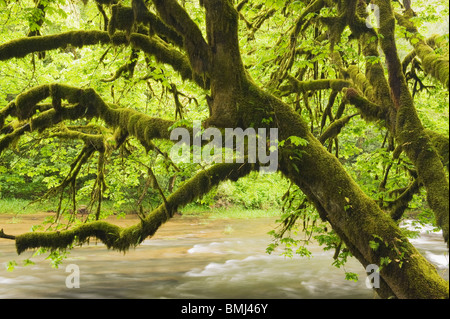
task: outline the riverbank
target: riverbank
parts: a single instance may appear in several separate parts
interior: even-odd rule
[[[262,209],[248,209],[244,207],[236,205],[228,205],[211,207],[204,205],[194,204],[190,204],[180,209],[179,213],[190,216],[205,215],[205,214],[211,218],[248,218],[271,217],[275,217],[280,215],[281,209],[274,207],[269,207]],[[0,198],[0,215],[4,214],[15,215],[24,215],[48,212],[54,212],[57,205],[57,201],[36,202],[15,198]],[[119,208],[115,207],[114,203],[109,201],[103,201],[102,206],[102,210],[106,216],[112,215],[117,216],[136,215],[136,210],[135,206],[123,206]],[[80,203],[78,207],[86,207],[86,203]]]

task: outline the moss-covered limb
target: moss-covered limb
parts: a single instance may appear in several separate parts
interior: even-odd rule
[[[341,1],[337,3],[338,16],[332,17],[321,17],[320,21],[326,25],[329,31],[330,47],[332,52],[334,49],[334,45],[340,41],[342,33],[347,25],[353,21],[357,16],[356,11],[358,0],[351,0],[347,1]]]
[[[345,96],[348,102],[356,107],[360,112],[363,118],[367,120],[373,120],[386,119],[388,112],[387,108],[377,104],[373,103],[358,93],[358,91],[352,88],[345,89]]]
[[[381,37],[380,41],[381,47],[384,53],[388,70],[389,85],[395,108],[398,109],[401,103],[401,95],[406,96],[407,87],[405,77],[402,70],[402,66],[399,57],[395,40],[395,20],[390,1],[383,0],[379,0],[374,3],[379,6],[380,18],[380,24],[379,33]]]
[[[0,45],[0,60],[7,60],[13,58],[21,58],[31,53],[52,50],[65,47],[69,45],[77,47],[100,44],[126,45],[131,44],[136,49],[142,50],[146,53],[154,56],[159,62],[171,65],[175,71],[179,72],[183,79],[192,79],[203,88],[207,88],[208,84],[204,77],[197,74],[194,75],[189,61],[184,54],[172,48],[169,48],[166,43],[156,37],[149,37],[142,34],[132,33],[128,38],[124,32],[117,32],[110,36],[108,32],[91,30],[93,31],[73,31],[52,35],[17,39]]]
[[[133,0],[130,7],[123,6],[122,4],[114,4],[111,9],[112,13],[111,19],[107,27],[108,32],[112,35],[118,30],[123,30],[129,35],[132,31],[138,29],[142,26],[141,23],[145,26],[149,28],[145,33],[151,35],[157,34],[162,39],[168,43],[173,44],[179,48],[183,48],[184,44],[183,36],[178,33],[173,27],[169,26],[165,23],[156,15],[149,10],[143,1],[137,1]]]
[[[10,133],[6,134],[3,138],[0,139],[0,154],[7,148],[11,146],[14,143],[19,140],[22,135],[30,131],[30,126],[29,124],[25,124],[15,129]]]
[[[78,139],[83,141],[87,145],[92,146],[96,151],[100,152],[104,152],[106,149],[106,142],[104,134],[89,134],[73,130],[68,129],[67,127],[64,127],[56,132],[52,132],[50,136],[55,137],[62,139],[67,139],[74,140]]]
[[[448,90],[449,86],[449,60],[448,55],[444,56],[437,54],[418,31],[413,22],[408,19],[410,18],[406,15],[395,14],[398,24],[404,27],[408,32],[408,37],[412,46],[414,47],[415,54],[421,59],[423,68],[426,73],[429,74],[443,84]]]
[[[379,31],[382,36],[380,41],[382,49],[385,55],[388,68],[389,80],[392,96],[396,110],[395,136],[398,142],[414,165],[421,181],[427,192],[427,200],[434,213],[437,224],[442,228],[444,240],[449,244],[449,183],[446,177],[443,165],[439,156],[424,128],[419,118],[402,69],[401,62],[398,56],[394,33],[395,25],[394,13],[390,1],[384,0],[378,0],[374,2],[380,7],[380,26]]]
[[[243,123],[249,126],[257,120],[252,112],[254,105],[265,107],[267,112],[273,112],[274,123],[278,126],[278,139],[282,140],[292,136],[298,136],[304,138],[308,142],[307,146],[301,148],[302,156],[297,156],[285,148],[279,150],[279,170],[297,185],[308,197],[317,209],[322,219],[327,220],[356,258],[361,262],[364,267],[370,264],[382,265],[381,258],[389,257],[393,263],[380,272],[384,288],[379,295],[388,297],[393,295],[398,298],[448,298],[448,283],[440,277],[433,265],[426,261],[408,241],[390,216],[380,209],[377,203],[367,196],[345,170],[339,160],[324,147],[311,133],[307,123],[289,106],[278,99],[266,93],[249,83],[249,87],[242,93],[244,97],[240,109]],[[370,248],[369,242],[374,240],[375,236],[379,236],[389,244],[376,252]],[[404,252],[402,268],[394,260],[398,259],[399,255],[396,251],[401,241]]]
[[[322,214],[350,249],[353,255],[365,266],[372,264],[381,265],[380,257],[389,257],[393,264],[381,271],[381,279],[386,283],[387,289],[380,291],[380,295],[387,297],[390,291],[398,298],[448,298],[448,284],[439,276],[434,267],[423,258],[401,233],[390,217],[383,212],[376,203],[367,197],[343,170],[339,169],[338,161],[330,155],[325,155],[312,139],[308,139],[310,143],[301,161],[292,160],[282,155],[280,166],[285,174],[297,184],[311,198],[315,198],[314,204],[321,210]],[[373,240],[379,236],[388,244],[382,249],[374,251],[369,247],[369,242]],[[402,243],[402,250],[404,254],[402,268],[395,260],[399,260],[398,243]],[[295,164],[300,173],[291,165]],[[420,282],[416,281],[420,277]]]
[[[16,239],[16,236],[12,235],[5,234],[3,229],[0,229],[0,238],[14,240]]]
[[[29,249],[44,248],[53,250],[69,248],[74,245],[80,245],[88,242],[90,238],[96,238],[107,246],[107,248],[124,252],[138,245],[148,237],[153,236],[161,225],[171,218],[178,208],[191,202],[195,199],[204,195],[221,182],[228,179],[235,180],[246,175],[258,167],[250,164],[231,163],[233,164],[218,164],[204,171],[202,171],[186,182],[166,199],[167,203],[160,206],[143,218],[139,224],[124,228],[102,221],[98,221],[87,223],[69,230],[56,232],[32,232],[23,234],[15,237],[17,253],[20,254]]]
[[[322,144],[324,144],[326,140],[334,138],[338,135],[344,126],[349,122],[351,118],[357,115],[358,114],[354,114],[352,115],[346,116],[337,120],[330,124],[330,126],[322,133],[318,139]]]
[[[381,272],[381,278],[396,298],[448,298],[448,285],[438,274],[433,266],[426,261],[407,240],[389,216],[382,211],[375,202],[365,195],[338,164],[338,160],[330,154],[326,154],[324,149],[318,146],[316,141],[308,137],[309,143],[304,156],[299,160],[293,160],[287,156],[282,155],[280,165],[283,173],[296,183],[310,198],[314,198],[315,206],[322,211],[321,216],[326,219],[345,242],[355,257],[365,266],[372,264],[381,265],[380,257],[388,257],[392,260],[399,260],[399,255],[396,250],[398,243],[402,243],[402,251],[404,255],[402,268],[395,262]],[[369,246],[369,242],[373,240],[379,236],[387,243],[387,247],[374,252]],[[380,295],[386,296],[385,291],[381,291]],[[433,282],[432,289],[427,281]],[[415,281],[420,278],[420,282]]]
[[[367,5],[365,1],[358,1],[358,9],[353,17],[348,17],[348,24],[352,32],[359,41],[362,54],[366,57],[365,72],[365,76],[368,82],[367,84],[364,84],[364,89],[361,91],[368,94],[366,96],[373,102],[379,105],[382,105],[388,108],[392,106],[392,100],[390,94],[390,90],[388,82],[385,76],[385,70],[380,58],[378,41],[379,35],[375,29],[367,26],[365,19],[361,18],[361,11],[365,14]],[[362,84],[360,80],[354,77],[355,83],[358,85]]]
[[[407,189],[395,199],[396,200],[388,205],[388,209],[390,210],[390,214],[393,220],[397,221],[401,219],[410,202],[415,194],[419,192],[420,188],[420,184],[416,178]]]
[[[1,131],[4,127],[6,119],[8,116],[12,115],[15,110],[16,107],[14,102],[9,102],[4,108],[0,110],[0,129]]]
[[[425,133],[429,136],[433,145],[435,149],[439,155],[443,164],[443,165],[447,167],[447,171],[449,168],[449,137],[435,132],[431,130],[427,129],[425,129]]]
[[[107,31],[108,26],[109,22],[109,19],[104,9],[103,4],[98,1],[96,1],[97,8],[100,13],[101,14],[103,18],[104,24],[103,30],[106,31]]]
[[[209,0],[204,2],[206,14],[206,28],[207,38],[211,53],[211,69],[209,73],[211,81],[210,90],[211,94],[207,104],[210,106],[210,117],[205,123],[205,127],[214,126],[222,128],[227,127],[237,127],[240,120],[238,114],[239,105],[236,98],[247,79],[248,74],[244,66],[240,52],[240,45],[238,33],[239,21],[239,14],[229,0]]]
[[[339,79],[328,79],[305,81],[300,81],[293,77],[288,75],[287,78],[289,83],[280,87],[280,91],[284,91],[292,93],[304,93],[310,91],[324,90],[331,89],[334,91],[340,92],[343,88],[351,86],[350,81]]]
[[[92,31],[72,31],[51,35],[36,37],[29,37],[13,40],[0,45],[0,60],[7,60],[13,58],[21,58],[33,52],[47,51],[65,47],[69,44],[76,47],[81,47],[87,45],[93,45],[101,43],[110,43],[110,38],[107,32],[91,30]]]
[[[191,66],[195,73],[201,75],[209,72],[210,66],[210,52],[209,47],[206,41],[203,37],[202,33],[197,24],[191,19],[186,11],[174,0],[152,0],[159,14],[165,23],[174,28],[183,38],[184,47],[189,57]]]
[[[25,92],[18,96],[14,102],[14,110],[7,111],[13,114],[23,121],[29,121],[25,124],[6,135],[0,141],[0,152],[10,145],[27,131],[37,131],[41,132],[53,126],[66,120],[74,120],[83,118],[90,119],[94,117],[100,118],[109,126],[115,128],[120,128],[120,136],[133,136],[148,150],[153,148],[152,139],[170,139],[169,127],[173,125],[174,121],[151,117],[132,109],[118,108],[114,106],[107,105],[93,89],[81,89],[65,85],[57,84],[50,84],[37,87]],[[53,108],[36,115],[37,103],[49,97],[51,92],[57,100],[66,100],[73,105],[65,106],[62,105],[58,108]],[[80,133],[73,133],[80,137],[88,137]],[[59,103],[52,103],[53,107],[59,105]]]
[[[160,37],[168,42],[173,44],[180,48],[184,47],[183,46],[183,37],[178,33],[171,27],[166,24],[157,16],[149,11],[147,11],[144,18],[146,23],[148,23],[152,32],[154,32],[160,36]]]
[[[406,75],[406,72],[409,65],[415,59],[417,55],[415,50],[413,50],[403,58],[402,63],[402,69],[404,74]]]
[[[321,121],[320,130],[322,132],[326,124],[327,118],[328,118],[330,122],[334,122],[333,114],[332,113],[332,109],[336,99],[339,93],[338,91],[332,91],[329,97],[327,105],[323,113]]]

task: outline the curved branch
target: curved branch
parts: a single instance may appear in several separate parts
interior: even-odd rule
[[[200,74],[208,73],[210,69],[209,61],[210,62],[209,56],[210,54],[209,47],[202,35],[201,31],[195,22],[191,19],[186,11],[174,0],[152,0],[159,14],[166,24],[174,28],[183,38],[184,48],[188,54],[191,65],[195,73]]]
[[[373,87],[364,74],[361,73],[357,65],[352,65],[348,67],[346,71],[356,86],[364,95],[367,99],[372,100],[374,99],[374,89]]]
[[[139,49],[150,55],[155,56],[158,61],[172,66],[175,71],[179,72],[183,79],[193,79],[201,88],[207,88],[208,84],[202,76],[193,74],[189,61],[184,54],[177,50],[168,47],[166,43],[156,37],[150,37],[142,34],[132,33],[128,38],[125,32],[116,32],[110,36],[108,32],[92,30],[90,31],[74,31],[66,32],[54,35],[16,39],[0,45],[0,61],[15,58],[21,58],[31,53],[36,52],[47,51],[65,47],[69,44],[76,47],[101,44],[127,45],[131,44],[134,49]]]
[[[411,22],[406,14],[405,15],[395,14],[395,17],[399,25],[405,27],[409,34],[408,38],[417,56],[421,59],[424,70],[427,74],[429,74],[440,82],[449,90],[449,58],[435,53],[433,49],[419,32],[413,22]]]
[[[31,37],[16,39],[0,45],[0,60],[7,60],[13,58],[21,58],[31,53],[52,50],[65,47],[69,44],[76,47],[80,47],[88,45],[95,45],[100,43],[105,44],[112,42],[107,32],[92,30],[90,31],[71,31],[59,34],[36,37]]]
[[[107,248],[120,251],[125,252],[141,243],[148,237],[153,236],[161,225],[170,219],[180,206],[185,205],[209,192],[215,186],[226,179],[236,180],[246,175],[258,167],[254,165],[248,164],[232,163],[234,164],[218,164],[205,171],[202,171],[185,183],[167,198],[165,203],[161,205],[152,212],[138,224],[124,228],[102,221],[98,221],[84,224],[67,231],[53,232],[33,232],[15,236],[17,254],[20,254],[29,249],[44,248],[53,250],[60,249],[66,249],[74,245],[81,245],[87,242],[92,237],[96,238],[105,244]]]
[[[288,75],[287,77],[289,84],[284,85],[280,87],[280,91],[288,91],[294,93],[304,93],[309,91],[313,91],[331,89],[334,91],[340,92],[343,88],[348,87],[351,85],[350,81],[339,79],[330,80],[330,79],[315,80],[307,81],[300,81],[293,77]]]
[[[65,85],[57,84],[49,84],[40,86],[34,88],[17,96],[15,101],[9,104],[1,113],[15,116],[21,120],[29,120],[27,124],[15,129],[0,140],[0,152],[2,151],[23,134],[28,131],[42,131],[52,126],[65,120],[74,120],[84,118],[89,119],[95,117],[102,119],[109,126],[121,129],[121,134],[131,135],[138,139],[141,144],[148,150],[153,148],[152,139],[170,139],[169,127],[173,125],[174,121],[151,117],[132,109],[120,108],[106,104],[96,92],[92,89],[82,89]],[[35,116],[38,109],[37,103],[52,96],[54,107]],[[70,105],[65,107],[54,101],[63,99],[67,100]]]
[[[395,107],[397,111],[395,133],[397,139],[416,168],[420,179],[427,191],[427,200],[434,213],[437,223],[442,229],[445,242],[449,245],[449,184],[445,174],[444,168],[438,154],[424,128],[417,114],[412,97],[409,91],[400,60],[398,56],[394,33],[395,27],[395,22],[394,13],[390,1],[384,0],[376,0],[375,3],[380,7],[380,21],[381,47],[385,55],[388,68],[389,82]]]
[[[363,118],[367,120],[374,120],[385,119],[387,114],[387,108],[383,106],[373,103],[364,97],[359,94],[358,91],[352,88],[348,88],[345,92],[345,95],[348,102],[356,107],[360,111]]]
[[[354,114],[352,115],[346,116],[331,123],[329,127],[324,131],[318,139],[323,145],[327,139],[335,138],[340,132],[344,126],[348,123],[351,118],[357,115],[358,114]]]

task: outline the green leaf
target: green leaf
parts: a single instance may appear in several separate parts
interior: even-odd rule
[[[359,278],[358,279],[358,274],[350,272],[346,272],[345,275],[345,279],[351,281],[358,282]]]
[[[291,136],[288,138],[293,145],[298,146],[307,146],[308,142],[308,141],[300,137],[296,136]]]

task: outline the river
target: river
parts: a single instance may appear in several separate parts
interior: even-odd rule
[[[141,245],[125,254],[109,250],[98,242],[72,250],[64,263],[57,268],[51,267],[49,261],[40,256],[32,258],[34,265],[23,266],[22,261],[32,256],[33,252],[26,252],[19,256],[15,253],[14,241],[0,239],[0,298],[14,299],[19,298],[133,298],[226,299],[370,299],[375,297],[373,291],[365,285],[366,273],[358,261],[352,259],[345,265],[345,270],[359,274],[359,282],[345,280],[344,270],[331,265],[333,252],[325,252],[317,244],[310,247],[314,257],[308,258],[302,257],[286,258],[278,253],[268,254],[264,251],[272,239],[266,234],[276,226],[274,218],[238,219],[207,219],[183,216],[174,218],[163,226],[152,239],[148,239]],[[448,280],[448,253],[440,233],[429,233],[423,228],[420,238],[413,240],[414,245],[433,263],[444,278]],[[30,216],[22,218],[19,223],[12,223],[12,219],[0,216],[0,224],[7,234],[20,234],[38,218]],[[75,265],[79,271],[79,288],[67,288],[66,279],[72,274],[68,265]],[[12,273],[5,269],[9,260],[14,260],[19,264]],[[123,225],[131,225],[137,219],[128,217],[119,221]]]

